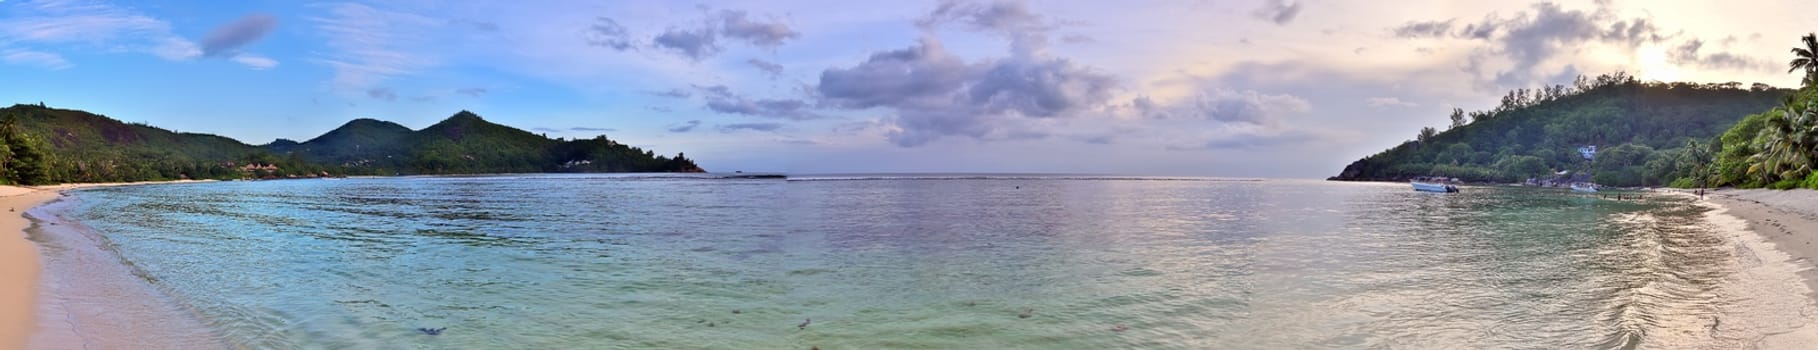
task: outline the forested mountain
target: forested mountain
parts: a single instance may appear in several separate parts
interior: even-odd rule
[[[1689,140],[1696,144],[1719,135],[1749,115],[1778,105],[1790,91],[1758,84],[1745,88],[1739,83],[1713,84],[1671,83],[1643,83],[1620,72],[1593,78],[1580,77],[1572,86],[1559,85],[1538,89],[1522,89],[1510,92],[1494,110],[1467,113],[1455,108],[1447,131],[1425,128],[1412,140],[1349,164],[1334,180],[1402,180],[1416,176],[1448,176],[1470,181],[1513,182],[1550,175],[1557,171],[1589,172],[1596,183],[1618,186],[1665,185],[1692,173],[1694,160],[1681,156]],[[1577,149],[1583,146],[1598,146],[1594,162],[1583,159]]]
[[[188,178],[203,179],[274,178],[311,176],[547,172],[698,172],[703,170],[681,155],[671,158],[601,138],[563,142],[487,121],[465,110],[436,125],[417,131],[389,122],[361,118],[304,143],[282,140],[256,147],[225,137],[206,134],[175,132],[147,125],[127,123],[83,111],[22,104],[0,109],[0,177],[0,181],[18,184],[167,180]]]
[[[74,110],[48,108],[41,105],[17,105],[0,110],[0,116],[16,122],[18,135],[42,141],[48,178],[38,181],[8,181],[32,183],[53,182],[97,182],[192,178],[212,178],[238,175],[239,171],[223,165],[228,162],[252,160],[263,151],[232,139],[213,135],[175,132],[146,125],[126,123],[103,116]],[[17,167],[9,164],[7,171],[16,171]]]
[[[398,124],[368,119],[355,120],[320,137],[301,143],[275,142],[262,147],[276,154],[294,154],[306,162],[332,165],[345,173],[382,175],[547,172],[700,172],[700,168],[680,154],[671,158],[609,140],[602,136],[592,139],[568,141],[548,138],[522,130],[489,122],[472,112],[462,111],[422,130],[412,131]]]
[[[406,127],[395,123],[366,118],[351,120],[342,126],[301,144],[288,140],[280,139],[264,146],[267,150],[280,154],[295,152],[333,164],[344,162],[352,159],[371,158],[404,153],[403,146],[413,131]]]

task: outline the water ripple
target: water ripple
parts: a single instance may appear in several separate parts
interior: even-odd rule
[[[118,245],[118,252],[240,344],[258,348],[800,348],[1187,349],[1214,348],[1676,348],[1715,344],[1707,330],[1735,296],[1723,289],[1739,268],[1738,248],[1703,219],[1708,209],[1671,196],[1616,202],[1534,189],[1477,188],[1451,195],[1415,193],[1401,185],[1016,177],[919,181],[882,178],[863,181],[783,181],[553,176],[292,181],[85,190],[80,216]],[[446,334],[429,338],[413,331],[416,327],[450,327]]]

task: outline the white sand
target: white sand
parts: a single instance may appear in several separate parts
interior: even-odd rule
[[[0,282],[0,321],[0,350],[24,349],[35,334],[43,332],[40,311],[44,306],[40,288],[45,280],[39,247],[29,240],[25,230],[33,223],[23,215],[29,210],[57,198],[63,190],[91,187],[171,183],[166,182],[71,184],[37,187],[0,186],[0,207],[9,211],[0,215]],[[78,349],[84,348],[81,344],[51,343],[49,348],[61,348],[65,345]],[[40,338],[33,347],[42,347],[46,345]],[[191,180],[173,182],[197,182]]]
[[[1802,190],[1783,191],[1765,190],[1718,190],[1707,194],[1708,203],[1720,207],[1711,213],[1711,221],[1730,234],[1727,238],[1735,245],[1741,269],[1737,277],[1725,287],[1737,301],[1722,306],[1726,321],[1713,326],[1713,336],[1741,340],[1740,346],[1758,349],[1812,349],[1818,342],[1818,289],[1818,270],[1814,269],[1813,258],[1818,256],[1818,245],[1811,244],[1818,232],[1818,191]]]
[[[1806,190],[1719,190],[1710,192],[1709,199],[1713,202],[1727,208],[1730,214],[1748,221],[1749,229],[1760,234],[1768,241],[1774,244],[1776,249],[1787,254],[1794,263],[1804,267],[1800,272],[1811,290],[1818,290],[1818,270],[1812,269],[1814,261],[1818,261],[1818,246],[1812,242],[1818,239],[1818,191]]]
[[[0,349],[20,349],[24,347],[29,334],[34,330],[34,314],[40,270],[39,253],[36,246],[28,240],[24,230],[31,224],[23,215],[27,209],[57,197],[57,191],[10,186],[0,186],[0,206],[10,211],[6,214],[0,214],[0,282],[0,306]]]

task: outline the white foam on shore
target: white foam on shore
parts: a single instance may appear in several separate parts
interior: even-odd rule
[[[1713,209],[1703,215],[1717,233],[1735,248],[1734,259],[1736,270],[1718,292],[1722,294],[1717,308],[1720,315],[1709,324],[1709,331],[1715,348],[1784,349],[1810,349],[1818,343],[1818,306],[1807,295],[1812,291],[1799,274],[1803,268],[1792,260],[1791,256],[1776,249],[1774,244],[1760,234],[1749,229],[1748,222],[1728,213],[1728,208],[1703,201],[1700,205]]]

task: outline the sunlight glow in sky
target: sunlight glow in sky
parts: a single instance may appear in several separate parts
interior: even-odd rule
[[[1411,138],[1421,126],[1443,126],[1450,108],[1487,109],[1508,89],[1570,82],[1573,76],[1625,70],[1645,79],[1796,85],[1784,66],[1799,35],[1818,29],[1818,19],[1802,1],[1643,1],[1517,2],[1278,0],[1230,1],[718,1],[694,2],[618,1],[453,2],[416,0],[373,2],[115,2],[96,0],[0,1],[0,103],[44,103],[187,132],[215,133],[258,145],[282,138],[304,141],[357,117],[378,118],[420,129],[465,108],[496,122],[558,137],[606,136],[669,154],[683,152],[715,171],[842,172],[1038,172],[1324,178],[1351,161]]]

